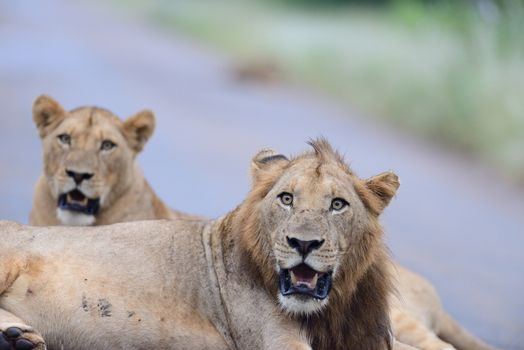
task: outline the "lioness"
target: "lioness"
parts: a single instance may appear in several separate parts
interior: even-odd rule
[[[185,215],[171,210],[158,198],[145,179],[135,160],[136,155],[141,151],[155,129],[155,119],[153,113],[147,110],[140,112],[123,122],[109,111],[98,107],[81,107],[68,112],[57,102],[48,96],[42,95],[33,103],[33,119],[38,129],[43,145],[44,161],[44,173],[37,182],[33,200],[33,206],[30,216],[30,223],[34,225],[98,225],[135,220],[174,218],[184,217]]]
[[[330,349],[391,349],[392,341],[388,311],[388,297],[391,287],[382,230],[378,218],[397,190],[399,183],[396,174],[386,173],[364,180],[359,179],[324,140],[311,142],[314,150],[290,160],[281,155],[263,152],[254,158],[252,189],[242,204],[225,216],[213,221],[159,221],[135,222],[96,227],[30,227],[8,222],[0,222],[0,349],[45,349],[44,339],[49,349]]]

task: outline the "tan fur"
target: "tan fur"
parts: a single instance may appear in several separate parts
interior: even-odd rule
[[[270,159],[254,157],[254,185],[246,200],[236,209],[224,217],[214,221],[157,221],[135,222],[96,227],[31,227],[0,221],[0,317],[1,331],[21,320],[38,331],[50,349],[276,349],[360,349],[365,350],[390,349],[392,345],[388,313],[389,273],[378,214],[390,199],[385,193],[399,184],[395,175],[387,173],[366,181],[353,174],[325,141],[313,142],[315,151],[288,161],[281,157]],[[292,305],[280,296],[276,279],[279,267],[296,260],[297,253],[281,244],[285,234],[321,236],[324,244],[309,254],[304,261],[318,269],[333,268],[333,289],[316,312],[303,311],[300,302],[309,303],[310,299],[296,299]],[[276,202],[278,193],[284,189],[297,195],[294,209],[289,211]],[[333,196],[342,197],[351,204],[339,213],[328,209]],[[395,341],[395,349],[409,349]]]
[[[50,97],[43,95],[36,99],[33,106],[33,118],[42,139],[44,159],[44,172],[37,182],[33,199],[33,206],[30,216],[30,223],[34,225],[57,225],[74,223],[61,221],[57,215],[57,203],[59,195],[74,188],[74,181],[65,171],[94,174],[92,178],[84,180],[79,187],[87,194],[101,198],[101,208],[91,221],[97,225],[136,220],[190,217],[170,209],[159,199],[145,179],[135,160],[136,156],[154,131],[156,121],[151,111],[142,111],[123,122],[109,111],[96,107],[83,107],[68,112],[57,102]],[[101,150],[101,144],[106,139],[117,145],[109,151]],[[61,142],[58,135],[68,134],[72,140],[69,145]],[[64,213],[70,216],[79,214]]]
[[[493,350],[494,348],[488,345],[468,332],[449,316],[442,306],[437,292],[429,282],[417,274],[402,267],[397,264],[392,272],[398,291],[397,295],[391,295],[391,317],[395,338],[403,343],[408,344],[423,350]]]

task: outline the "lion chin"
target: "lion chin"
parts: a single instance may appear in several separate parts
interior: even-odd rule
[[[296,315],[307,315],[321,312],[328,304],[328,298],[323,299],[321,300],[306,296],[300,295],[291,295],[285,296],[279,293],[278,298],[280,304],[283,310],[289,313]]]
[[[96,220],[95,216],[87,214],[65,210],[57,207],[57,217],[63,225],[72,226],[89,226],[94,224]]]

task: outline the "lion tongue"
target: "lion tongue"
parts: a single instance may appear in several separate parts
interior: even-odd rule
[[[78,203],[82,205],[86,205],[87,203],[88,198],[79,191],[78,190],[74,190],[69,193],[68,194],[68,198],[70,202],[74,202]]]
[[[317,282],[318,278],[318,273],[314,270],[305,264],[301,264],[296,267],[290,270],[291,280],[293,285],[298,286],[303,285],[307,287],[312,289],[316,287]]]

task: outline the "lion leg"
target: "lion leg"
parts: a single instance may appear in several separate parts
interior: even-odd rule
[[[451,344],[445,342],[438,338],[436,334],[429,329],[415,318],[403,311],[397,308],[392,308],[391,315],[393,330],[395,338],[402,343],[424,350],[456,350]]]
[[[27,325],[19,318],[3,309],[0,308],[0,350],[45,350],[46,348],[44,340],[40,334],[31,327]]]
[[[490,346],[474,336],[466,330],[446,312],[442,310],[439,314],[437,321],[439,331],[438,334],[441,338],[452,344],[461,350],[495,350],[495,348]]]
[[[264,343],[263,350],[278,350],[282,349],[297,350],[312,350],[312,348],[304,334],[300,333],[300,328],[295,325],[287,324],[278,320],[271,320],[265,324],[263,333]]]

